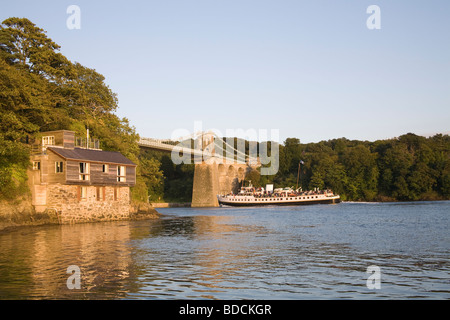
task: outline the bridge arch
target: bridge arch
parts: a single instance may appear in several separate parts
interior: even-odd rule
[[[225,176],[226,174],[226,168],[224,164],[219,164],[218,166],[218,170],[219,176]]]
[[[252,165],[250,159],[242,152],[236,149],[221,138],[215,135],[209,135],[205,132],[200,132],[174,140],[162,140],[147,138],[141,138],[137,145],[143,148],[147,148],[172,153],[177,156],[185,163],[190,163],[194,160],[195,168],[193,186],[192,207],[211,206],[218,206],[217,197],[217,193],[226,194],[232,192],[237,193],[249,169],[247,166]],[[231,154],[226,150],[222,150],[226,147],[231,147],[233,152]],[[218,138],[218,144],[214,142]],[[214,150],[216,146],[219,150]],[[197,148],[202,145],[201,149]],[[207,147],[205,151],[203,147]],[[223,151],[227,151],[225,155]]]
[[[233,165],[229,165],[228,168],[227,172],[227,176],[230,178],[235,178],[237,174],[235,167]]]

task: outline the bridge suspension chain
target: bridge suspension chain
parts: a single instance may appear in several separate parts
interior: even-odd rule
[[[247,158],[246,153],[240,150],[236,149],[234,145],[232,145],[222,138],[220,137],[214,132],[210,130],[205,132],[201,131],[192,133],[188,135],[180,137],[174,140],[170,139],[166,139],[162,140],[158,139],[143,138],[140,140],[147,141],[152,141],[158,144],[163,145],[176,145],[176,142],[183,142],[191,139],[196,140],[202,137],[202,145],[203,143],[203,138],[206,136],[213,136],[214,138],[213,142],[214,146],[214,149],[218,149],[221,151],[214,153],[228,159],[228,155],[232,152],[232,157],[239,161],[246,162]],[[248,156],[249,160],[255,161],[256,159],[251,158],[249,154]],[[224,156],[224,151],[226,152]],[[225,145],[225,151],[224,149]]]
[[[175,140],[182,142],[190,139],[195,140],[201,137],[207,136],[210,135],[214,136],[215,140],[214,142],[216,142],[216,137],[221,143],[222,141],[222,146],[219,148],[222,152],[222,156],[224,151],[223,144],[224,144],[229,147],[228,151],[233,151],[233,155],[235,153],[238,158],[240,156],[244,162],[247,156],[244,151],[243,152],[237,149],[226,141],[220,137],[214,132],[212,131],[208,131],[204,132],[202,131],[198,131],[200,132],[195,132],[185,136],[180,137]],[[219,145],[215,143],[215,147]]]

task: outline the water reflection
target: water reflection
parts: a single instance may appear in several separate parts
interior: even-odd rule
[[[302,294],[318,297],[317,291],[324,287],[343,286],[342,293],[355,292],[348,287],[361,284],[361,276],[366,268],[348,257],[350,249],[346,245],[325,243],[302,239],[301,234],[286,233],[270,227],[239,223],[235,217],[225,216],[194,216],[162,220],[152,225],[150,236],[155,238],[151,245],[147,240],[140,245],[148,250],[140,256],[147,258],[139,264],[149,267],[144,270],[146,287],[136,296],[157,297],[162,295],[166,297],[207,298],[259,298],[264,299],[273,298],[268,292],[276,294],[278,298],[300,298]],[[339,283],[335,280],[348,274],[348,282]],[[157,251],[163,241],[170,242],[164,245],[166,252]]]
[[[71,298],[78,299],[89,298],[94,291],[96,296],[103,298],[124,296],[130,289],[128,279],[133,277],[133,264],[130,246],[128,244],[130,240],[130,223],[104,223],[24,228],[16,231],[1,235],[0,272],[0,298],[12,298],[16,299],[32,297],[37,298]],[[69,265],[78,265],[81,270],[81,290],[68,290],[66,283],[69,276],[66,272]]]
[[[143,289],[146,296],[176,296],[180,294],[189,298],[199,297],[206,298],[212,298],[214,293],[220,292],[238,287],[243,288],[235,279],[242,275],[242,271],[246,270],[259,248],[248,249],[255,232],[263,232],[261,228],[241,225],[233,222],[235,218],[224,216],[192,216],[190,217],[179,217],[161,220],[152,224],[149,229],[149,238],[154,238],[150,241],[146,240],[135,244],[141,249],[140,256],[142,260],[138,264],[145,267],[144,275],[147,286]],[[165,251],[157,250],[163,246]]]
[[[76,225],[29,227],[0,233],[0,299],[40,298],[51,299],[193,299],[197,298],[216,299],[306,299],[400,298],[449,298],[448,221],[445,214],[429,215],[432,219],[408,211],[408,220],[402,210],[399,214],[378,206],[357,204],[371,214],[346,206],[291,209],[293,208],[237,211],[184,211],[156,220],[127,222],[93,223]],[[365,286],[367,277],[366,268],[370,265],[379,265],[382,271],[382,290],[370,291]],[[81,268],[81,290],[68,290],[66,268],[75,264]],[[409,243],[407,235],[410,230],[414,231],[414,243]]]

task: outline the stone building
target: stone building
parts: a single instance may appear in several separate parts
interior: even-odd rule
[[[33,165],[29,173],[29,181],[32,194],[32,204],[37,212],[54,212],[57,216],[60,223],[69,223],[128,219],[130,215],[130,187],[134,186],[136,181],[136,164],[118,152],[104,151],[99,148],[98,140],[76,138],[74,131],[61,130],[59,131],[43,132],[41,138],[32,145],[31,161]]]

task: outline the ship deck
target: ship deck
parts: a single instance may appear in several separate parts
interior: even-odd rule
[[[218,197],[219,204],[223,205],[236,206],[265,206],[269,205],[276,206],[284,205],[289,206],[298,205],[321,204],[332,204],[340,202],[340,197],[337,195],[330,196],[324,195],[303,195],[301,196],[275,197],[259,197],[261,198],[250,196],[234,196]]]

